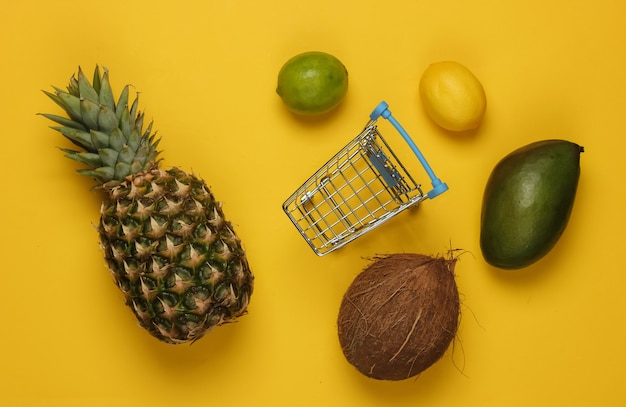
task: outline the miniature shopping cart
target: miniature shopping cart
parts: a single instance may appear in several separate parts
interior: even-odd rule
[[[433,198],[446,191],[449,187],[437,178],[425,158],[407,133],[394,118],[388,108],[388,104],[382,101],[370,115],[370,120],[361,133],[342,149],[288,198],[283,205],[284,210],[303,237],[317,255],[321,256],[340,248],[390,219],[402,211],[417,204],[427,198]],[[387,119],[402,136],[418,159],[430,178],[433,188],[425,193],[408,172],[377,129],[377,120],[380,116]]]

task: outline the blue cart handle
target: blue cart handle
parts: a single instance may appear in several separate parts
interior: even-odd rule
[[[417,146],[408,134],[392,115],[387,103],[383,101],[378,105],[370,115],[371,120],[376,121],[380,116],[388,120],[397,130],[405,140],[424,168],[430,178],[433,188],[432,190],[426,193],[426,196],[431,199],[448,190],[447,184],[442,182],[436,175]]]

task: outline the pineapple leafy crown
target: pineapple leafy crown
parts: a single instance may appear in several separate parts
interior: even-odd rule
[[[86,165],[89,168],[79,169],[79,173],[94,178],[102,187],[109,188],[118,184],[128,176],[151,168],[157,165],[157,157],[160,152],[156,149],[160,140],[152,130],[152,121],[143,129],[144,114],[138,110],[138,94],[129,106],[129,85],[125,85],[116,103],[109,81],[108,69],[104,68],[103,72],[96,66],[91,84],[79,66],[77,76],[72,76],[66,90],[54,87],[54,92],[42,91],[66,112],[67,117],[50,114],[41,114],[57,124],[50,127],[59,132],[82,150],[61,148],[66,157]]]

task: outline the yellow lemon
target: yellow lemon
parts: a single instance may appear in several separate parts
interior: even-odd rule
[[[480,125],[486,109],[486,97],[483,87],[480,82],[472,72],[460,63],[452,61],[444,61],[431,64],[423,73],[419,85],[419,92],[423,107],[430,118],[442,128],[453,131],[463,131],[475,129]]]
[[[327,112],[338,106],[347,92],[348,86],[348,73],[341,61],[334,56],[323,52],[312,51],[299,54],[293,57],[286,62],[279,72],[276,91],[290,111],[304,115],[315,115]]]

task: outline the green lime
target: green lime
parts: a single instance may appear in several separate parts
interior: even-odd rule
[[[276,91],[288,109],[295,113],[306,115],[315,115],[327,112],[338,106],[347,92],[348,86],[348,71],[339,59],[327,53],[314,51],[299,54],[291,58],[284,64],[279,72]]]

